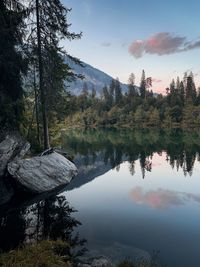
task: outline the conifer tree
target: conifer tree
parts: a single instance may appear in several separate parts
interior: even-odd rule
[[[146,83],[145,72],[146,71],[142,70],[142,73],[140,87],[140,94],[143,99],[147,98],[146,97]]]
[[[177,92],[180,92],[180,79],[181,78],[177,77],[176,84],[176,88]]]
[[[182,102],[182,106],[184,106],[185,96],[185,91],[183,81],[181,81],[180,84],[180,97]]]
[[[121,102],[122,100],[122,92],[120,84],[119,79],[116,79],[115,82],[115,102],[118,106]]]
[[[134,97],[136,93],[135,86],[135,75],[132,73],[131,73],[128,80],[128,93],[129,97]]]
[[[192,104],[190,103],[194,103],[196,99],[196,89],[193,77],[193,73],[189,73],[191,74],[187,77],[187,82],[185,91],[186,97],[186,102]]]
[[[65,50],[60,46],[60,40],[65,39],[72,40],[80,38],[82,34],[77,34],[69,32],[70,25],[67,21],[67,16],[70,10],[63,5],[60,0],[48,0],[44,1],[40,0],[31,0],[29,7],[31,15],[29,18],[32,26],[30,30],[31,32],[29,39],[33,48],[33,52],[37,48],[36,52],[36,56],[38,69],[40,98],[42,115],[43,135],[44,145],[44,149],[49,148],[48,117],[47,109],[51,106],[47,102],[51,95],[50,93],[48,96],[48,87],[55,88],[55,84],[60,81],[60,85],[61,91],[64,85],[64,80],[70,81],[79,76],[73,73],[68,65],[64,67],[64,58],[67,54]],[[49,67],[49,62],[51,62],[52,56],[54,61],[56,60],[60,67],[63,66],[64,70],[63,72],[60,68],[61,73],[58,76],[58,72],[53,71],[53,68]],[[77,63],[81,62],[77,59],[68,55],[73,62]],[[53,92],[52,88],[50,92]],[[53,100],[56,100],[55,96]],[[51,83],[48,81],[51,80]]]
[[[26,73],[26,61],[22,51],[22,47],[25,27],[24,20],[26,16],[26,11],[23,5],[18,2],[20,1],[14,0],[7,1],[5,0],[1,0],[0,3],[0,67],[0,104],[1,110],[0,121],[1,129],[3,125],[10,128],[19,128],[20,123],[22,119],[23,109],[23,96],[22,79],[22,75]]]

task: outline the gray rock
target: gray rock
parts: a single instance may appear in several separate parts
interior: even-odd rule
[[[18,159],[14,161],[9,163],[7,168],[9,173],[15,178],[17,182],[18,182],[31,192],[36,193],[40,193],[49,191],[54,189],[62,185],[69,183],[73,177],[77,174],[77,169],[75,165],[70,161],[63,156],[55,152],[43,156],[39,156],[28,159]]]
[[[94,259],[93,260],[91,264],[92,267],[109,267],[113,266],[112,262],[107,258],[102,256],[101,257]]]
[[[109,266],[118,266],[119,264],[125,260],[128,260],[133,263],[137,263],[139,265],[137,266],[142,266],[149,267],[151,263],[151,256],[147,251],[134,247],[118,243],[113,243],[109,245],[96,244],[96,245],[90,243],[90,246],[88,247],[88,251],[81,259],[83,263],[86,263],[93,267],[100,267],[100,266],[92,266],[92,262],[91,259],[102,259],[106,259]],[[98,265],[98,261],[95,261],[94,264],[97,263],[97,265]],[[103,264],[103,260],[101,261]],[[81,266],[79,267],[83,267],[85,266]]]
[[[3,176],[5,172],[8,162],[14,159],[15,158],[20,158],[24,156],[28,151],[30,148],[30,144],[22,139],[18,134],[8,134],[0,144],[0,176]]]
[[[101,255],[103,256],[96,256],[95,258],[91,257],[91,258],[89,257],[84,259],[83,263],[79,263],[78,266],[79,267],[115,267],[115,266],[112,262],[108,257]]]

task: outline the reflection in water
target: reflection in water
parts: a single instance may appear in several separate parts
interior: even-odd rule
[[[73,232],[80,223],[71,215],[75,212],[69,205],[64,196],[79,210],[77,217],[84,223],[79,232],[88,239],[88,248],[99,249],[105,249],[110,252],[109,247],[115,249],[120,248],[122,256],[126,256],[124,249],[131,248],[131,255],[134,247],[151,253],[153,249],[160,249],[164,260],[168,266],[184,267],[188,266],[199,267],[199,258],[198,260],[200,235],[199,228],[199,205],[200,201],[198,172],[199,168],[196,163],[200,160],[200,133],[188,133],[177,130],[167,132],[156,130],[134,131],[123,130],[119,131],[114,130],[102,131],[92,130],[88,131],[70,131],[63,134],[62,147],[71,155],[79,170],[79,174],[67,187],[68,191],[62,195],[46,198],[31,205],[16,208],[15,211],[0,214],[0,250],[7,251],[27,242],[35,242],[45,239],[60,239],[68,241],[72,247],[67,252],[73,260],[84,252],[84,240],[80,240]],[[192,175],[192,179],[183,179],[187,174]]]
[[[0,251],[8,251],[16,248],[25,243],[32,243],[47,239],[54,240],[60,239],[68,242],[69,246],[70,244],[68,251],[65,251],[72,261],[75,261],[78,256],[82,255],[85,251],[84,245],[86,240],[80,239],[79,240],[79,236],[73,234],[74,229],[81,223],[71,216],[76,211],[70,207],[64,196],[54,196],[43,200],[28,207],[16,209],[12,212],[0,216]]]
[[[130,193],[131,199],[136,203],[140,205],[147,205],[153,208],[163,210],[170,208],[172,206],[183,205],[187,203],[190,200],[194,201],[200,204],[200,195],[197,195],[189,193],[185,193],[174,191],[162,189],[161,188],[155,191],[153,190],[146,192],[144,192],[142,188],[138,186],[138,187],[133,188]]]
[[[200,132],[185,132],[178,130],[170,131],[148,130],[143,131],[117,130],[91,130],[87,131],[70,131],[63,134],[62,146],[73,158],[79,169],[79,176],[73,180],[65,194],[79,211],[78,217],[83,224],[80,230],[81,234],[87,237],[89,249],[95,249],[103,251],[104,248],[113,247],[117,243],[121,247],[137,248],[150,253],[155,249],[161,251],[161,259],[167,266],[186,267],[198,267],[200,260],[199,256],[200,236],[199,225],[200,197],[199,193],[200,183],[199,177],[200,167],[199,163],[200,145]]]
[[[26,235],[25,233],[26,229],[26,222],[24,219],[24,212],[23,210],[19,210],[9,214],[0,216],[0,251],[9,251],[9,250],[17,248],[21,244],[24,242]]]
[[[94,165],[101,160],[104,165],[110,166],[110,168],[116,168],[119,172],[120,165],[124,160],[129,161],[130,165],[129,169],[131,174],[134,175],[135,171],[134,169],[135,161],[139,159],[143,179],[146,171],[151,172],[153,167],[152,160],[153,153],[157,152],[161,154],[164,150],[166,153],[166,160],[172,167],[177,169],[182,168],[185,177],[188,173],[191,177],[195,161],[200,161],[199,153],[200,151],[200,133],[196,132],[191,133],[176,129],[171,131],[151,130],[134,130],[136,131],[124,130],[119,131],[113,130],[103,130],[71,131],[64,133],[62,143],[64,148],[72,154],[75,158],[75,162],[80,166],[80,160],[82,165],[87,166]]]

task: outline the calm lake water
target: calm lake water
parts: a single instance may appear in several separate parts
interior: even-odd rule
[[[0,210],[0,249],[5,250],[16,247],[21,243],[37,239],[52,238],[71,236],[78,231],[81,238],[87,238],[87,247],[92,250],[97,250],[105,254],[109,253],[121,259],[131,257],[135,253],[139,255],[151,254],[155,251],[159,251],[159,259],[164,266],[175,267],[200,267],[200,132],[183,132],[179,130],[165,132],[153,130],[149,131],[109,130],[89,130],[87,131],[70,131],[63,133],[60,143],[61,147],[69,153],[78,167],[80,173],[67,187],[65,191],[58,195],[37,199],[15,207],[11,206],[9,213]],[[79,212],[73,213],[70,206]],[[79,220],[82,225],[77,224]]]
[[[125,257],[129,257],[128,253],[133,247],[149,252],[160,251],[159,257],[164,266],[179,267],[191,266],[200,267],[200,155],[200,136],[196,133],[184,133],[177,130],[172,132],[142,131],[97,131],[71,132],[63,136],[63,146],[74,154],[74,160],[80,168],[80,174],[71,184],[69,189],[64,194],[71,204],[79,211],[76,216],[83,223],[79,229],[80,235],[87,238],[89,248],[105,251],[105,247],[109,251],[117,247],[120,254]]]

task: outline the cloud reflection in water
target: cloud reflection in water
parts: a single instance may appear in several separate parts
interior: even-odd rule
[[[136,204],[141,205],[146,205],[150,207],[155,209],[164,210],[169,208],[172,206],[185,205],[186,203],[187,202],[192,200],[193,201],[200,203],[200,195],[197,195],[190,193],[181,192],[168,190],[159,188],[159,189],[146,192],[142,189],[143,188],[138,186],[134,188],[133,188],[130,193],[131,198]]]

